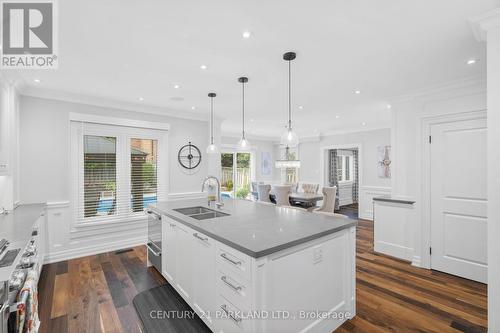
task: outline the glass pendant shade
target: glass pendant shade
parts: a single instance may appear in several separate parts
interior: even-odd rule
[[[206,152],[209,154],[214,154],[219,152],[218,147],[214,144],[212,143],[207,147]]]
[[[238,144],[238,148],[243,149],[248,149],[250,145],[249,141],[245,138],[243,138],[239,140]]]
[[[293,148],[297,147],[299,143],[299,139],[297,134],[290,128],[287,128],[281,135],[280,142],[282,146],[285,146]]]
[[[301,162],[300,164],[300,160],[276,160],[275,163],[275,167],[278,168],[300,168]]]

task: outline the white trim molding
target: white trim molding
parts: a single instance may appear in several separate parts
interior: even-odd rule
[[[419,266],[431,269],[431,257],[428,250],[431,245],[431,180],[430,171],[431,167],[430,150],[431,148],[429,144],[420,144],[420,149],[422,158],[420,165],[422,177],[422,181],[420,187],[420,210],[417,211],[415,220],[416,224],[416,232],[421,235],[420,242],[420,253],[418,253],[416,248],[415,255],[419,257]],[[426,142],[431,133],[431,126],[437,124],[460,121],[486,118],[487,114],[486,110],[478,110],[476,111],[455,113],[451,114],[431,116],[421,118],[421,130],[419,143]]]
[[[487,38],[487,31],[495,28],[500,27],[500,8],[495,8],[495,9],[469,19],[469,21],[475,37],[479,42],[486,42]]]
[[[358,204],[359,206],[358,210],[359,218],[361,219],[373,221],[373,213],[374,215],[373,206],[373,198],[391,194],[391,187],[373,186],[360,186],[359,191],[359,197]]]
[[[169,131],[170,129],[170,123],[155,122],[143,121],[139,120],[122,118],[103,116],[94,115],[79,113],[69,112],[69,120],[79,122],[99,124],[130,127],[138,128],[153,129]]]

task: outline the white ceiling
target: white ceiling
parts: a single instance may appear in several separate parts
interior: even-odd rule
[[[46,89],[175,109],[180,113],[209,113],[207,92],[214,91],[219,95],[215,100],[216,114],[225,119],[222,126],[225,135],[241,131],[241,87],[237,80],[242,74],[249,77],[246,93],[248,133],[259,136],[277,136],[286,123],[287,66],[281,55],[286,51],[297,51],[297,59],[292,63],[294,128],[303,136],[321,132],[362,128],[361,123],[366,122],[366,128],[390,127],[390,113],[387,107],[389,98],[414,90],[466,77],[485,75],[485,46],[474,39],[467,19],[499,6],[500,0],[317,0],[313,1],[285,0],[264,1],[214,0],[167,1],[147,0],[65,0],[59,2],[59,69],[50,71],[25,71],[21,74],[27,84]],[[473,67],[464,64],[471,57],[479,60]],[[252,34],[248,40],[241,37],[246,29]],[[202,64],[209,66],[205,71],[200,68]],[[362,94],[353,94],[358,88]]]

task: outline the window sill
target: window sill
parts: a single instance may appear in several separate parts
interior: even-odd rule
[[[100,229],[109,228],[110,226],[114,226],[119,225],[119,226],[135,224],[139,222],[147,222],[147,216],[142,213],[138,213],[137,215],[133,215],[125,216],[122,218],[105,219],[95,220],[87,222],[78,222],[74,223],[71,233],[77,233],[83,231],[97,230]]]

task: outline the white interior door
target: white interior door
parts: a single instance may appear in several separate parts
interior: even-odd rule
[[[431,175],[430,179],[431,199],[431,268],[470,279],[486,283],[487,277],[487,195],[486,161],[487,137],[486,118],[476,119],[437,124],[431,126]]]

